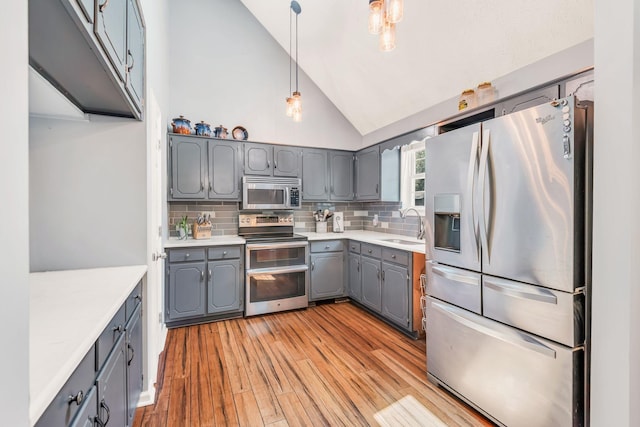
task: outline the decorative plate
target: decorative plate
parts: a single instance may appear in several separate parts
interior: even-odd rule
[[[248,138],[248,133],[246,129],[244,127],[240,126],[236,126],[232,131],[232,135],[234,139],[239,140],[247,140]]]

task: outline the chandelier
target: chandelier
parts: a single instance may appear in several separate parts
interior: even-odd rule
[[[291,96],[286,98],[286,114],[288,117],[292,117],[294,122],[300,122],[302,119],[302,114],[301,95],[298,88],[298,16],[301,12],[301,7],[297,1],[293,0],[290,5],[290,42],[289,51],[290,63],[289,70],[290,74],[289,79]],[[292,20],[293,13],[295,13],[295,90],[291,94],[292,70]]]
[[[395,24],[403,19],[403,0],[369,0],[369,14],[368,25],[369,33],[379,35],[379,47],[381,51],[392,51],[395,47]]]

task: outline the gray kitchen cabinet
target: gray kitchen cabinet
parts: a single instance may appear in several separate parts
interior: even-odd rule
[[[127,62],[127,6],[128,0],[97,0],[97,9],[95,27],[95,33],[114,69],[121,82],[125,82],[125,77]]]
[[[194,199],[205,199],[205,180],[207,177],[207,140],[205,139],[186,136],[171,135],[169,138],[170,152],[170,165],[169,200]]]
[[[243,310],[243,297],[242,276],[240,260],[217,260],[208,262],[208,282],[207,286],[208,298],[208,307],[207,312],[210,314],[216,314],[228,312],[235,312]]]
[[[217,199],[234,200],[241,200],[240,181],[240,144],[233,142],[229,142],[221,140],[208,140],[208,198],[213,200]]]
[[[273,151],[272,146],[266,144],[252,143],[244,143],[244,175],[258,175],[271,176],[273,173]]]
[[[496,115],[504,115],[519,111],[558,99],[560,95],[560,85],[555,84],[553,85],[547,86],[506,100],[495,107],[497,111]]]
[[[127,323],[125,328],[126,338],[127,362],[127,418],[127,426],[132,427],[136,409],[143,386],[143,362],[142,358],[143,342],[141,314],[142,305],[139,303]]]
[[[100,419],[110,426],[126,427],[127,421],[126,378],[126,360],[125,335],[121,334],[97,376],[96,380],[98,407],[98,412]]]
[[[304,201],[325,201],[329,199],[328,184],[328,154],[327,150],[315,149],[303,149],[302,160],[302,187],[303,185],[302,197]]]
[[[360,302],[377,313],[380,313],[382,305],[381,300],[381,261],[377,258],[373,258],[362,254],[361,260],[362,298]]]
[[[330,200],[341,201],[348,201],[354,199],[354,153],[345,151],[329,151],[330,191]]]
[[[274,161],[273,176],[290,177],[295,177],[297,178],[301,176],[301,169],[302,149],[297,147],[281,146],[273,146],[273,157]]]
[[[175,320],[204,315],[206,310],[205,297],[205,276],[206,262],[186,262],[184,263],[169,263],[168,268],[169,272],[167,286],[167,314],[169,320]]]
[[[356,177],[356,200],[378,200],[380,197],[380,153],[378,145],[359,151],[356,155],[355,161]]]
[[[138,5],[137,0],[127,0],[127,46],[126,77],[125,88],[133,101],[138,111],[142,112],[142,105],[144,97],[144,46],[145,42],[144,27],[141,14]]]
[[[410,308],[409,306],[411,286],[408,268],[404,266],[383,262],[382,265],[382,299],[381,297],[382,307],[381,314],[386,318],[404,328],[410,327]]]
[[[311,268],[310,279],[310,300],[313,301],[345,296],[344,275],[344,256],[342,251],[338,252],[316,253],[310,253]]]
[[[144,54],[144,31],[142,13],[137,0],[29,0],[29,64],[83,112],[141,119],[143,114],[144,81],[145,77]]]
[[[349,297],[358,302],[362,302],[362,289],[361,266],[361,257],[359,253],[349,252],[348,257],[348,264],[349,286]]]
[[[166,313],[165,321],[168,327],[182,326],[190,324],[241,316],[244,309],[244,251],[243,246],[233,245],[231,246],[220,246],[189,248],[175,248],[169,249],[165,299]]]

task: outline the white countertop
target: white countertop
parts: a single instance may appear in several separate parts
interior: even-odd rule
[[[147,265],[33,273],[29,277],[30,295],[30,339],[29,343],[30,409],[30,424],[34,425],[78,365],[131,292],[147,271]]]
[[[425,254],[426,247],[424,240],[419,240],[413,237],[402,235],[371,231],[355,230],[353,231],[347,231],[340,233],[326,232],[328,233],[302,232],[297,233],[308,237],[309,241],[341,239],[349,239],[372,244]],[[413,242],[415,244],[407,244],[396,242],[386,241],[384,240],[394,239]]]
[[[339,233],[328,232],[326,233],[306,232],[296,232],[296,234],[307,236],[310,241],[341,239],[350,239],[373,244],[425,254],[425,241],[408,236],[395,234],[371,231],[356,230]],[[236,235],[229,235],[227,236],[215,236],[209,239],[187,239],[171,238],[164,242],[164,248],[170,248],[192,247],[207,246],[232,245],[241,245],[246,243],[245,239]],[[385,241],[384,239],[394,239],[413,242],[415,244],[405,244],[397,242]]]
[[[191,238],[185,239],[181,239],[174,237],[170,238],[164,242],[164,248],[171,248],[190,247],[207,246],[234,245],[241,245],[245,244],[245,239],[236,235],[226,235],[224,236],[213,236],[208,239],[195,239]]]

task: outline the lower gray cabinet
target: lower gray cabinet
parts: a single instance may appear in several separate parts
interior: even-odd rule
[[[143,361],[142,357],[143,343],[141,312],[142,305],[139,303],[133,314],[130,318],[125,328],[126,338],[127,362],[127,426],[132,427],[137,406],[143,387]]]
[[[311,291],[310,300],[319,300],[345,296],[344,279],[344,258],[342,250],[341,252],[319,253],[313,253],[310,255],[311,261],[311,275],[310,283]]]
[[[383,261],[382,266],[382,315],[401,326],[405,328],[409,326],[410,320],[410,309],[409,305],[410,295],[410,284],[409,275],[407,267],[391,264]]]
[[[125,335],[121,334],[96,379],[98,406],[98,415],[105,425],[112,427],[126,427],[127,421],[126,376],[126,362]]]
[[[240,284],[242,279],[242,273],[240,269],[240,262],[238,258],[237,260],[221,260],[208,262],[208,282],[207,286],[208,298],[208,313],[213,314],[238,311],[243,309],[243,288]]]
[[[244,268],[243,257],[244,251],[242,246],[216,246],[208,248],[204,247],[187,249],[181,248],[169,249],[165,300],[166,304],[165,321],[168,326],[179,326],[213,320],[223,317],[242,315],[244,308]],[[190,258],[194,261],[184,261]]]
[[[362,290],[361,267],[361,258],[360,254],[349,252],[348,259],[349,294],[350,298],[358,302],[362,302]]]
[[[167,286],[168,291],[167,298],[169,319],[173,320],[197,316],[204,315],[206,307],[205,302],[205,274],[206,262],[193,262],[191,263],[181,263],[169,264],[169,278]]]
[[[381,261],[378,259],[362,255],[361,258],[361,270],[362,274],[361,278],[362,282],[362,298],[360,302],[371,309],[379,313],[381,312]]]

